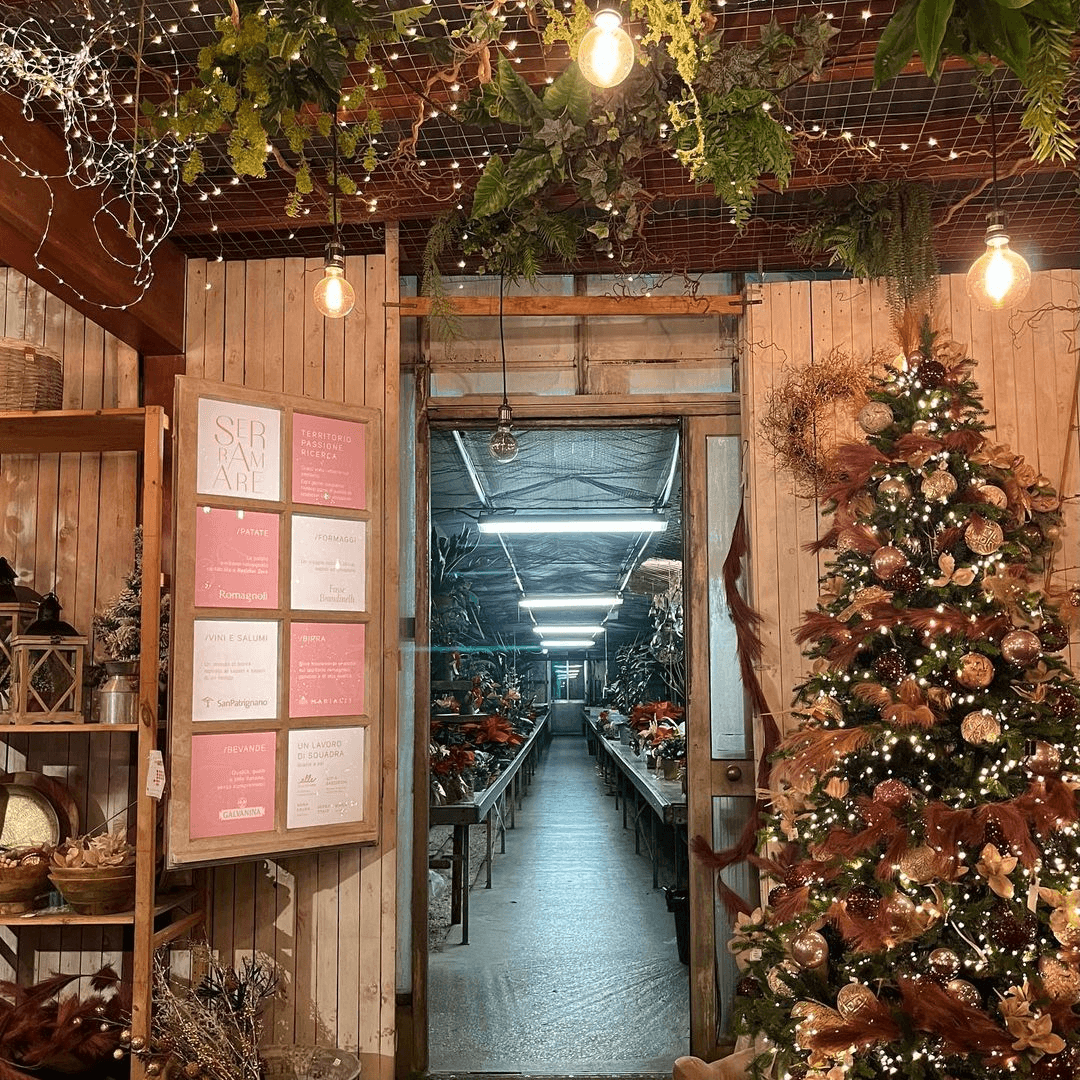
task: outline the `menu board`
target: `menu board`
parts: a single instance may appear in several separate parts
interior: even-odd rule
[[[377,766],[382,632],[370,582],[381,580],[380,500],[381,432],[379,412],[248,390],[181,377],[177,381],[175,476],[176,512],[170,784],[166,853],[171,867],[374,841],[378,834]]]

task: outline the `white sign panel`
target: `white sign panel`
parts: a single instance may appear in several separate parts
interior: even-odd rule
[[[278,692],[279,624],[275,621],[196,620],[194,627],[192,719],[196,721],[277,719]]]
[[[289,732],[287,828],[297,828],[357,822],[363,819],[364,755],[364,728],[331,728],[327,729],[296,729]]]
[[[366,587],[366,523],[362,521],[294,515],[292,519],[291,608],[342,611],[363,611],[365,607]]]
[[[196,490],[198,494],[257,500],[277,501],[280,497],[280,414],[278,410],[200,397],[198,404],[198,452]]]

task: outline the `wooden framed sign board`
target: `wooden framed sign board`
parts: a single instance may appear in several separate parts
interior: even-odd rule
[[[378,723],[380,700],[381,619],[373,584],[381,572],[381,415],[377,410],[344,406],[179,377],[175,403],[175,540],[167,861],[170,868],[375,841],[378,828]]]

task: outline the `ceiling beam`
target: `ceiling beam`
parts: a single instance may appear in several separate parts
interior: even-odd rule
[[[144,355],[176,354],[184,349],[185,258],[178,248],[164,240],[153,257],[154,281],[140,300],[130,271],[116,260],[136,262],[134,243],[101,213],[101,189],[76,189],[65,178],[47,183],[22,174],[13,166],[0,160],[0,256],[7,263]],[[43,122],[26,120],[15,97],[0,92],[0,132],[30,168],[43,174],[64,177],[67,171],[67,152],[61,139]],[[47,226],[49,234],[40,252],[36,251]]]
[[[502,301],[502,313],[508,316],[694,316],[742,314],[747,303],[754,303],[738,295],[669,296],[595,296],[577,295],[555,296],[505,296]],[[498,296],[451,296],[447,298],[452,314],[460,316],[499,316],[500,302]],[[403,297],[397,304],[387,303],[386,307],[397,306],[401,317],[420,317],[430,315],[432,304],[431,297]]]

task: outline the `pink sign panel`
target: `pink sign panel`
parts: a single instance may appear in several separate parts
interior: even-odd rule
[[[291,627],[290,671],[290,717],[297,717],[361,715],[364,711],[365,626],[361,624],[293,623]]]
[[[344,508],[363,509],[366,504],[366,482],[364,426],[360,423],[296,413],[293,417],[293,441],[292,498],[294,502]]]
[[[191,780],[189,826],[191,839],[270,831],[274,828],[276,734],[271,731],[242,734],[194,735],[191,744]]]
[[[196,509],[195,604],[200,607],[276,608],[278,604],[279,517],[275,514],[205,507]]]

